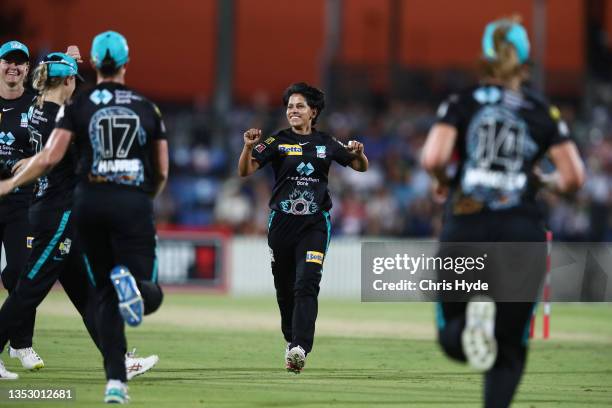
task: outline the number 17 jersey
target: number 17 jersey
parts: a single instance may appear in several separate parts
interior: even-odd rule
[[[152,145],[154,140],[166,139],[165,128],[159,109],[151,102],[136,92],[121,84],[113,82],[102,82],[92,89],[81,93],[71,102],[62,107],[58,113],[56,127],[68,130],[74,133],[78,156],[77,175],[81,183],[92,184],[107,184],[122,188],[135,188],[151,194],[154,189],[153,150]]]

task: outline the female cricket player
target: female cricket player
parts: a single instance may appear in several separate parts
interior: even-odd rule
[[[545,242],[544,220],[536,205],[535,196],[538,186],[560,193],[569,193],[578,189],[584,181],[583,163],[557,108],[546,102],[542,96],[522,86],[526,77],[530,46],[526,30],[515,17],[492,22],[486,26],[482,40],[483,56],[483,77],[481,83],[462,92],[451,95],[439,108],[437,122],[430,131],[422,153],[421,164],[434,178],[434,194],[446,197],[444,226],[440,238],[440,242]],[[484,407],[509,407],[522,375],[527,355],[527,330],[534,302],[496,303],[489,299],[475,298],[468,303],[443,301],[438,304],[439,342],[447,355],[456,360],[469,362],[473,367],[485,372]],[[547,153],[556,167],[555,174],[543,177],[536,167],[537,162]],[[446,171],[454,151],[459,158],[456,174],[449,178]],[[526,259],[516,259],[516,266],[528,268]],[[544,252],[538,262],[544,271]]]
[[[271,214],[269,218],[268,241],[272,258],[272,270],[281,317],[281,329],[287,344],[285,358],[287,370],[298,374],[304,366],[306,357],[312,350],[318,306],[318,296],[323,264],[330,241],[331,226],[329,212],[333,204],[327,187],[329,169],[333,161],[361,172],[367,171],[368,163],[363,144],[353,141],[346,145],[314,127],[325,105],[323,92],[305,83],[295,83],[284,91],[283,100],[290,127],[262,140],[260,129],[249,129],[244,134],[244,146],[239,160],[238,171],[240,176],[247,176],[270,163],[274,171],[275,183],[270,201]]]

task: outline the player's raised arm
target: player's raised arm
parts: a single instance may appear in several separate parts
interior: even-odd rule
[[[357,171],[362,172],[368,171],[369,163],[364,151],[364,144],[357,141],[349,141],[348,146],[348,151],[356,157],[349,163],[350,167]]]
[[[244,177],[251,175],[259,168],[259,164],[252,156],[253,149],[261,138],[262,131],[259,129],[249,129],[243,134],[244,144],[239,160],[238,167],[238,172],[239,176]]]

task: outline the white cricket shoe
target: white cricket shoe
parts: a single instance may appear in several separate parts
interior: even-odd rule
[[[44,368],[44,362],[32,347],[30,347],[19,349],[15,349],[9,346],[9,354],[10,358],[18,358],[20,361],[24,369],[35,371]]]
[[[475,369],[479,371],[488,371],[494,364],[497,357],[497,343],[495,337],[495,326],[496,304],[489,298],[484,296],[480,296],[472,299],[466,306],[466,324],[462,334],[462,347],[465,355],[470,365]]]
[[[160,358],[156,355],[151,355],[147,357],[137,357],[135,348],[131,352],[126,353],[125,362],[126,368],[126,372],[127,380],[130,380],[139,375],[143,374],[151,369],[156,365]]]
[[[118,380],[114,380],[110,379],[107,383],[105,391],[104,402],[107,403],[115,403],[124,404],[129,402],[128,389],[126,384]]]
[[[2,360],[0,360],[0,380],[16,380],[19,378],[18,374],[11,372],[6,369]]]
[[[306,356],[304,349],[300,346],[296,346],[286,351],[285,359],[286,363],[286,368],[288,372],[292,372],[298,375],[302,370],[305,364]]]

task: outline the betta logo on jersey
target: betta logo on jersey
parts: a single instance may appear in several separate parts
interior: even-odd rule
[[[306,256],[306,262],[314,263],[323,264],[324,257],[324,253],[319,252],[315,251],[307,251]]]
[[[298,145],[282,144],[280,145],[279,146],[279,151],[281,155],[288,156],[301,156],[303,152],[302,147]]]

